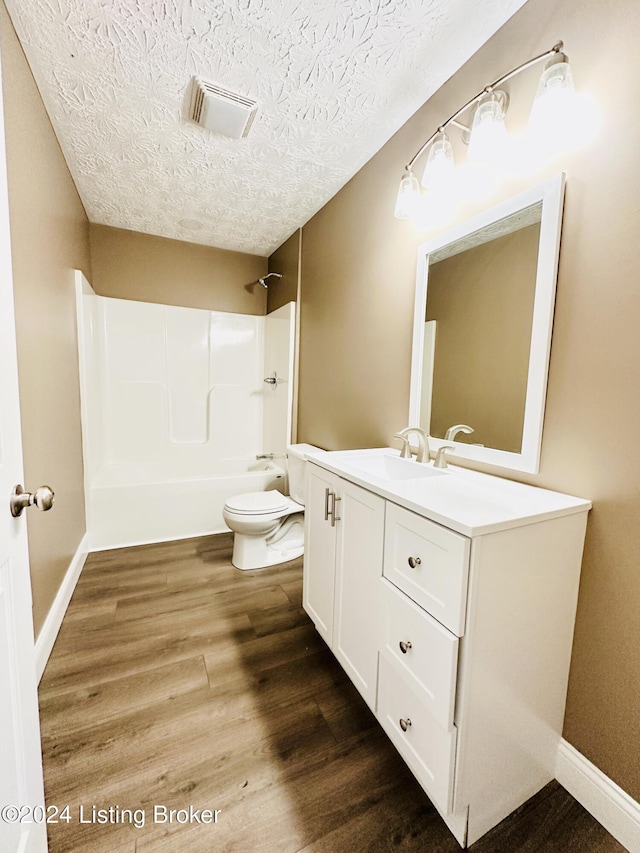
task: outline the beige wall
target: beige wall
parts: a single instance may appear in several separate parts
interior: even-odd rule
[[[282,280],[274,277],[268,279],[267,314],[288,303],[297,301],[299,284],[299,269],[301,237],[301,230],[299,229],[270,256],[268,264],[269,272],[276,272],[282,275]]]
[[[593,499],[584,557],[564,737],[635,798],[640,800],[640,768],[637,741],[640,719],[640,578],[637,537],[640,508],[640,445],[636,434],[640,416],[640,360],[638,274],[640,267],[640,111],[640,55],[636,45],[640,24],[640,5],[634,0],[563,0],[530,0],[304,228],[302,260],[302,329],[299,438],[331,449],[392,443],[392,433],[407,424],[412,310],[417,243],[425,237],[391,216],[401,169],[430,131],[488,82],[563,38],[579,88],[590,91],[602,108],[604,129],[591,146],[556,163],[538,179],[564,168],[568,177],[540,475],[530,477],[530,482]],[[510,182],[492,203],[525,187],[525,180]],[[523,125],[514,80],[511,118]],[[465,217],[480,209],[467,207]]]
[[[267,272],[267,258],[212,248],[101,225],[92,224],[90,228],[93,277],[91,284],[99,295],[135,300],[239,313],[263,315],[266,310],[266,291],[256,280]]]
[[[85,531],[77,351],[75,325],[74,268],[81,268],[90,279],[88,221],[4,6],[0,4],[0,22],[11,229],[25,477],[25,486],[31,491],[46,482],[56,491],[56,504],[49,513],[29,512],[27,521],[32,579],[35,632],[39,631],[67,569]]]

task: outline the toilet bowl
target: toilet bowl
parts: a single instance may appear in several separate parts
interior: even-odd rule
[[[223,510],[224,521],[234,533],[232,563],[236,568],[245,570],[262,568],[295,559],[303,554],[304,546],[304,469],[307,451],[319,450],[309,445],[291,445],[287,451],[290,497],[275,490],[246,493],[228,499]]]

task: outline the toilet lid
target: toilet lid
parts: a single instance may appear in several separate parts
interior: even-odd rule
[[[247,493],[235,496],[226,501],[226,506],[229,510],[240,513],[250,514],[255,514],[267,512],[273,512],[286,509],[289,505],[288,499],[276,490],[267,490],[269,491]]]

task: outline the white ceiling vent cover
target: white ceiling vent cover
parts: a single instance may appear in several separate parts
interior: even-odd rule
[[[195,77],[193,83],[190,116],[193,120],[208,130],[238,139],[246,137],[250,130],[257,112],[258,104],[254,101],[225,89],[217,85]]]

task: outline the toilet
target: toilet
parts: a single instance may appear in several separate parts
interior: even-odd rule
[[[305,444],[298,444],[287,447],[289,486],[290,497],[274,489],[265,491],[241,494],[227,500],[223,510],[224,521],[234,533],[232,564],[239,569],[246,570],[262,568],[291,560],[302,555],[304,548],[304,481],[306,457],[309,452],[317,452],[318,448]]]

